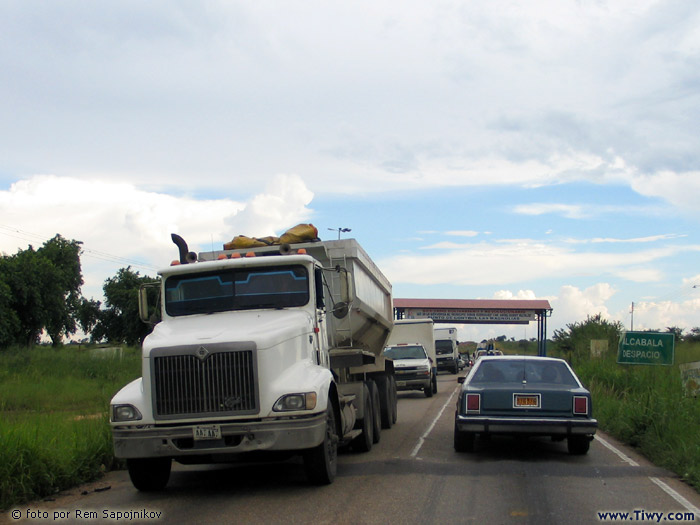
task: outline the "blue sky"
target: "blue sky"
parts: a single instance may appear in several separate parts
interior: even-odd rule
[[[635,302],[634,329],[700,326],[700,241],[698,237],[700,177],[700,7],[695,0],[587,0],[387,2],[229,2],[225,1],[61,2],[8,1],[0,3],[0,113],[0,251],[9,255],[58,234],[84,242],[84,294],[100,299],[103,281],[127,264],[148,275],[176,256],[168,234],[178,232],[195,248],[217,247],[237,235],[275,235],[300,222],[314,222],[324,239],[338,236],[328,228],[348,227],[393,283],[396,298],[548,298],[554,309],[548,332],[598,313],[631,326],[631,303]],[[461,338],[478,339],[500,335],[535,337],[535,325],[529,328],[502,326],[462,326]]]

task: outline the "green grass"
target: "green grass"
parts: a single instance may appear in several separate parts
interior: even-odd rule
[[[124,349],[122,357],[95,357],[90,350],[67,347],[56,349],[38,347],[31,349],[12,349],[0,351],[0,508],[4,509],[27,500],[44,497],[78,484],[95,479],[103,472],[114,467],[112,443],[107,413],[110,399],[119,388],[141,374],[140,353],[138,349]]]
[[[676,343],[675,366],[621,365],[616,362],[616,352],[610,352],[601,359],[579,359],[574,366],[581,380],[592,393],[594,416],[599,420],[600,428],[624,442],[635,447],[656,465],[670,469],[698,490],[700,490],[700,401],[684,391],[678,364],[700,360],[700,344]]]

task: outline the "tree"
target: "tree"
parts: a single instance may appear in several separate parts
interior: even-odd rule
[[[77,310],[76,318],[80,327],[86,334],[90,333],[97,323],[100,317],[100,310],[101,302],[90,299],[90,300],[81,297]]]
[[[600,313],[593,316],[587,316],[586,321],[567,324],[566,329],[559,329],[554,331],[553,340],[555,348],[560,352],[564,354],[568,354],[570,360],[577,358],[583,358],[589,355],[590,349],[590,340],[603,339],[608,341],[609,348],[615,348],[619,341],[620,335],[624,328],[621,322],[617,321],[612,322],[604,319]]]
[[[19,319],[12,307],[12,293],[9,285],[1,280],[6,268],[5,258],[0,258],[0,348],[8,346],[14,343],[17,339],[18,333]]]
[[[5,345],[13,344],[32,345],[37,341],[42,331],[46,330],[54,345],[60,344],[62,336],[76,332],[75,315],[80,296],[80,287],[83,283],[80,266],[80,242],[66,240],[57,234],[36,251],[31,245],[25,250],[19,250],[16,255],[0,257],[0,344]]]
[[[676,341],[678,341],[682,340],[683,335],[683,328],[675,326],[671,326],[673,327],[667,327],[667,332],[672,333],[673,333]]]
[[[11,297],[8,312],[3,312],[3,317],[13,316],[17,322],[12,343],[30,346],[36,343],[47,319],[45,300],[51,292],[44,293],[46,287],[50,288],[51,276],[53,272],[52,264],[48,260],[41,258],[30,245],[27,250],[20,250],[16,255],[4,258],[2,275],[5,283],[10,290]]]
[[[80,248],[81,242],[73,240],[69,242],[58,234],[45,243],[37,252],[39,256],[49,261],[54,266],[50,277],[45,284],[45,290],[44,307],[46,312],[44,322],[44,326],[54,346],[61,342],[63,335],[76,333],[76,318],[81,301],[80,290],[83,282],[80,259]]]
[[[140,276],[138,271],[132,271],[130,266],[119,270],[115,276],[106,280],[103,287],[105,299],[105,308],[100,312],[99,319],[92,331],[93,340],[99,340],[106,339],[112,342],[118,342],[130,345],[139,345],[145,337],[151,331],[151,327],[141,322],[139,315],[138,300],[138,291],[141,284],[153,282],[157,279],[146,276]],[[157,290],[153,290],[153,300],[150,304],[154,306]]]
[[[684,341],[689,342],[700,342],[700,327],[695,327],[690,330],[690,333],[684,336]]]

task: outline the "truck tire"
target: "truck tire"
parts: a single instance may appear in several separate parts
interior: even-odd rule
[[[127,459],[127,467],[132,484],[140,491],[147,492],[163,490],[167,485],[170,475],[172,464],[171,458],[162,458],[131,458]]]
[[[396,381],[393,375],[390,378],[390,391],[392,402],[391,401],[392,411],[392,423],[396,424],[398,417],[398,401]]]
[[[371,394],[373,417],[373,443],[379,443],[381,438],[381,431],[382,427],[381,412],[380,399],[379,390],[375,381],[371,380],[367,382]]]
[[[335,412],[329,399],[329,405],[327,410],[326,425],[326,430],[323,442],[317,446],[307,451],[303,456],[304,466],[309,482],[316,485],[325,485],[330,484],[334,481],[337,471],[338,441]]]
[[[351,441],[352,449],[361,452],[369,452],[371,449],[374,441],[373,434],[374,422],[372,408],[372,401],[369,389],[365,382],[363,390],[364,412],[364,416],[362,420],[358,421],[362,433]]]
[[[433,394],[437,394],[438,391],[437,386],[437,378],[436,374],[432,374],[432,384]]]
[[[391,393],[391,384],[389,378],[386,376],[379,376],[375,379],[379,392],[381,427],[384,429],[389,429],[393,425],[392,414],[393,405]]]
[[[423,387],[423,389],[425,397],[429,398],[433,396],[433,390],[434,386],[431,378],[430,384],[426,386]]]
[[[453,367],[452,372],[454,374],[458,374],[459,372],[459,366],[456,360],[455,363]]]

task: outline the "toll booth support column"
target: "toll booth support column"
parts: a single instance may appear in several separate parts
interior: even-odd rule
[[[546,356],[546,327],[547,311],[541,311],[537,313],[538,337],[538,356]]]

